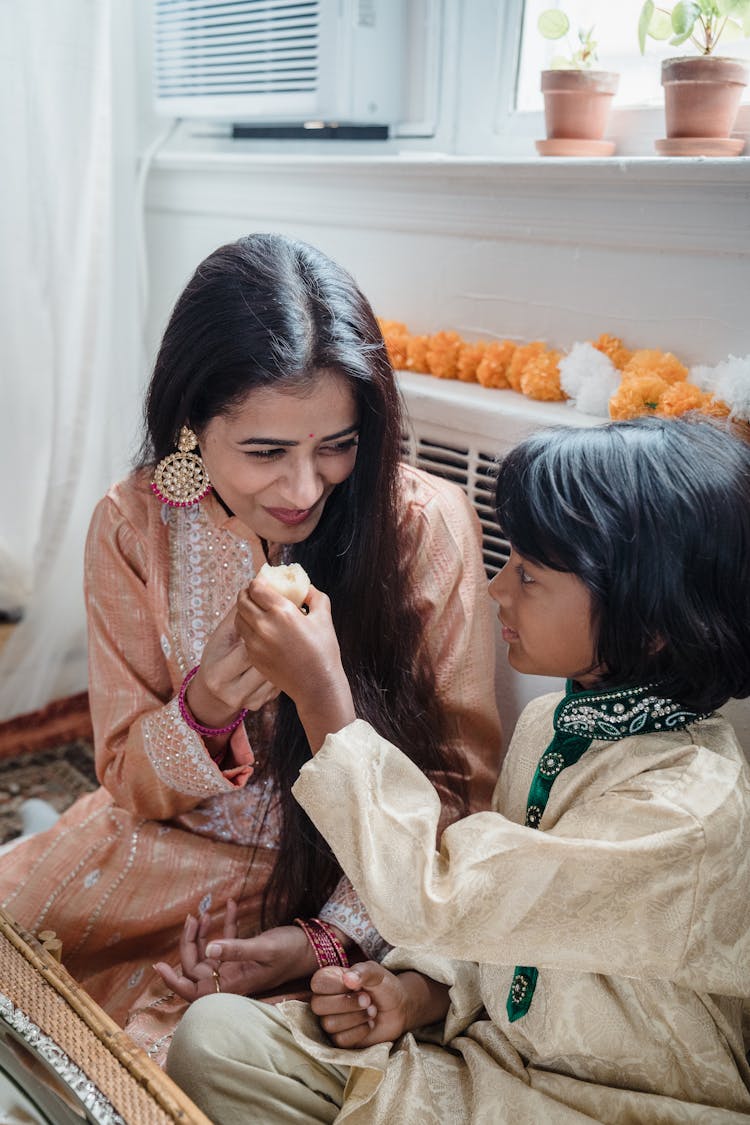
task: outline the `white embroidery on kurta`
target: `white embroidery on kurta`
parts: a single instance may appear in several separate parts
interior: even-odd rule
[[[330,899],[319,912],[318,916],[323,920],[338,927],[354,941],[370,959],[380,961],[392,947],[384,940],[375,928],[365,908],[348,879],[344,875],[337,885]]]
[[[233,535],[228,529],[216,527],[199,503],[190,507],[171,509],[169,521],[170,563],[169,602],[170,631],[174,642],[174,654],[183,676],[200,661],[206,641],[234,603],[238,593],[255,575],[250,543]]]
[[[200,736],[189,728],[181,717],[178,700],[174,699],[166,707],[145,716],[142,721],[142,729],[144,749],[159,779],[173,790],[190,796],[206,797],[228,789],[229,785],[222,777],[210,757]]]
[[[279,806],[273,785],[269,780],[255,782],[251,780],[245,788],[226,793],[204,802],[200,806],[181,817],[176,818],[178,823],[184,823],[191,831],[209,838],[241,845],[268,848],[279,848],[281,834]]]

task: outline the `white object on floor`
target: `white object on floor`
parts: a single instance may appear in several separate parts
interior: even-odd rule
[[[21,834],[0,846],[0,856],[11,850],[17,845],[35,834],[52,827],[57,821],[60,815],[49,802],[36,798],[30,798],[21,804],[19,812],[21,818],[22,830]],[[0,1125],[4,1124],[0,1116]]]
[[[45,830],[53,826],[59,818],[59,814],[49,802],[38,798],[29,798],[20,805],[19,810],[22,826],[22,838]]]

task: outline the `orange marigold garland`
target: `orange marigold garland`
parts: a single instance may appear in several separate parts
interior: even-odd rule
[[[656,413],[659,406],[660,398],[670,384],[657,375],[632,376],[624,379],[611,398],[609,408],[611,418],[617,420],[625,420],[649,413]]]
[[[459,352],[457,364],[457,376],[460,381],[469,382],[478,382],[478,368],[490,346],[487,342],[479,341],[475,343],[463,342]]]
[[[392,368],[430,374],[439,378],[475,382],[490,388],[509,388],[539,401],[563,401],[571,395],[578,409],[601,411],[616,371],[621,373],[621,381],[609,398],[609,416],[619,421],[648,413],[668,417],[696,410],[720,418],[750,419],[750,355],[741,360],[733,356],[715,368],[700,367],[692,369],[696,382],[688,381],[688,368],[672,353],[654,349],[629,350],[619,337],[604,333],[591,343],[575,344],[567,356],[537,340],[520,346],[509,340],[466,342],[456,331],[440,331],[430,335],[412,335],[401,321],[378,319]],[[586,354],[591,357],[600,351],[610,362],[607,379]],[[561,363],[565,370],[565,388],[561,381]]]
[[[545,351],[546,347],[542,341],[534,341],[524,345],[518,345],[515,349],[508,368],[507,376],[509,385],[513,390],[520,391],[522,378],[527,364]]]
[[[709,396],[695,385],[684,381],[680,381],[667,386],[666,390],[661,394],[658,405],[658,414],[665,416],[677,416],[692,410],[702,410]]]
[[[532,399],[543,401],[564,401],[568,397],[561,387],[559,364],[561,353],[555,350],[549,350],[531,358],[526,364],[521,377],[520,388],[521,392]]]
[[[620,338],[607,334],[601,334],[597,340],[593,342],[593,347],[605,354],[619,370],[623,369],[630,359],[633,353],[627,348],[623,344]]]
[[[508,379],[508,370],[517,346],[510,340],[488,342],[476,371],[478,381],[482,386],[502,389],[510,386]]]
[[[439,378],[449,379],[458,378],[458,361],[463,341],[456,331],[440,331],[429,337],[426,352],[426,360],[429,372]]]
[[[410,336],[407,339],[407,348],[406,369],[421,373],[431,373],[427,361],[427,353],[429,342],[429,337],[422,335]]]
[[[623,369],[623,379],[635,377],[650,376],[657,376],[669,384],[687,379],[688,369],[670,352],[664,352],[653,349],[642,349],[633,352]]]

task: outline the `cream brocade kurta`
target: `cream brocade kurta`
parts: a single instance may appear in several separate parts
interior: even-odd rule
[[[154,497],[143,471],[113,487],[94,512],[86,549],[90,697],[100,789],[76,802],[52,829],[15,848],[0,861],[0,901],[29,930],[53,929],[62,940],[64,965],[120,1023],[137,1010],[127,1028],[162,1061],[168,1035],[184,1005],[169,993],[151,966],[157,959],[179,965],[177,944],[186,915],[209,911],[219,934],[229,896],[238,900],[240,937],[259,932],[261,897],[273,863],[280,829],[272,787],[254,779],[238,789],[211,759],[200,736],[181,720],[176,697],[182,678],[200,659],[206,639],[265,560],[260,540],[234,517],[230,518],[213,495],[190,508],[167,508]],[[487,808],[500,761],[500,727],[493,696],[494,656],[491,609],[482,566],[480,525],[465,495],[456,486],[403,465],[400,477],[400,529],[403,557],[411,578],[453,743],[466,756],[471,804]],[[310,906],[340,927],[373,956],[385,947],[345,878],[329,902]],[[238,757],[249,750],[242,727],[231,740]],[[453,786],[450,778],[436,778],[447,801]],[[252,751],[261,762],[265,745],[256,743]]]
[[[750,788],[747,763],[729,724],[717,714],[685,728],[591,743],[578,761],[557,775],[538,829],[524,826],[529,789],[542,753],[552,739],[557,694],[531,702],[519,721],[493,799],[494,812],[479,813],[449,827],[433,850],[439,803],[429,784],[403,755],[360,720],[329,738],[313,761],[303,767],[293,792],[335,851],[382,934],[396,946],[385,962],[394,969],[414,967],[453,987],[443,1040],[435,1027],[359,1052],[334,1050],[303,1005],[283,1005],[296,1039],[326,1062],[353,1066],[339,1120],[370,1125],[464,1125],[606,1122],[610,1125],[747,1121],[750,1114],[750,1074],[742,1038],[742,1008],[750,994]],[[517,965],[536,966],[540,972],[528,1014],[511,1023],[505,1005]]]

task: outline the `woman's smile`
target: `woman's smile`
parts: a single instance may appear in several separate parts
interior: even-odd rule
[[[305,522],[311,515],[316,505],[306,509],[291,509],[266,507],[265,510],[272,518],[277,520],[287,526],[296,526]]]

